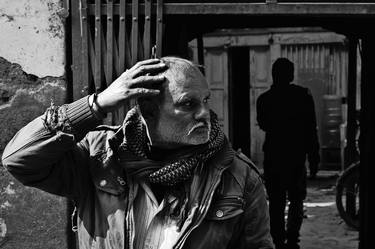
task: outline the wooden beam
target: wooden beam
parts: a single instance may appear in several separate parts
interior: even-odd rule
[[[107,85],[111,84],[113,80],[113,58],[114,52],[113,48],[114,42],[113,36],[114,38],[113,25],[113,0],[108,0],[107,9],[107,22],[106,43],[107,47],[106,60],[106,81]]]
[[[132,65],[134,65],[138,60],[138,51],[139,43],[138,45],[139,37],[139,1],[137,0],[132,0],[132,22],[131,41],[131,49],[132,61]]]
[[[375,128],[375,100],[374,96],[375,92],[375,86],[373,83],[375,80],[375,76],[373,66],[375,63],[375,50],[374,46],[375,40],[370,34],[362,40],[362,43],[361,96],[361,108],[360,129],[361,133],[360,138],[360,220],[359,243],[359,249],[375,248],[375,242],[372,231],[373,225],[372,221],[374,217],[374,213],[373,211],[375,207],[374,202],[372,202],[375,185],[373,174],[373,168],[375,164]]]
[[[347,145],[345,149],[345,168],[356,161],[356,132],[357,128],[356,119],[356,105],[357,99],[356,101],[357,79],[357,39],[350,37],[349,40],[349,52],[348,73],[347,106],[348,106],[347,111],[347,124],[346,135]]]
[[[228,33],[217,34],[217,36],[208,34],[208,35],[204,37],[204,41],[205,47],[223,47],[228,46],[232,47],[253,46],[260,46],[269,45],[269,39],[271,34],[273,34],[272,37],[275,43],[283,45],[294,44],[310,44],[333,43],[343,43],[345,38],[344,36],[332,33],[333,32],[316,32],[312,33],[306,32],[296,33],[292,32],[288,33],[278,33],[276,29],[275,31],[270,32],[262,34],[247,34],[243,33],[238,35],[233,34],[228,31]]]
[[[143,38],[144,54],[144,58],[142,59],[146,59],[150,58],[151,54],[151,20],[152,8],[152,4],[151,0],[145,0],[145,17],[144,31]]]
[[[102,41],[101,37],[102,33],[101,14],[101,9],[99,6],[101,1],[99,0],[95,0],[96,5],[95,12],[95,70],[94,79],[96,88],[100,88],[101,87],[102,75]]]
[[[126,22],[126,0],[120,0],[120,4],[117,9],[119,11],[120,17],[119,15],[119,20],[120,24],[119,24],[118,45],[119,56],[118,65],[118,76],[123,72],[125,71],[126,65],[126,45],[127,41]]]
[[[202,73],[205,74],[204,54],[204,43],[202,35],[201,35],[197,37],[197,48],[198,58],[198,62],[200,66],[199,68]]]
[[[326,15],[338,15],[353,16],[357,15],[366,16],[375,14],[375,3],[308,3],[304,2],[294,3],[210,3],[205,2],[201,3],[164,3],[164,15],[220,15],[224,14],[233,15],[245,15],[262,16],[267,15],[274,16],[285,15],[292,16],[301,15],[316,16],[320,17]],[[89,4],[89,13],[94,14],[95,4]],[[119,4],[114,5],[114,14],[119,15]],[[144,8],[141,8],[139,14],[144,15]],[[127,8],[127,14],[131,14],[130,8]],[[106,8],[106,4],[102,4],[102,9]]]
[[[162,57],[162,50],[163,42],[162,44],[163,36],[163,23],[164,9],[164,5],[163,0],[157,0],[157,4],[156,23],[156,57],[158,57],[158,58]]]
[[[94,82],[91,82],[90,61],[90,46],[89,41],[90,37],[88,25],[87,0],[81,0],[80,4],[81,26],[82,49],[82,80],[86,86],[85,88],[80,91],[84,92],[84,96],[85,95],[89,93],[93,93],[95,91],[95,87],[93,83]]]

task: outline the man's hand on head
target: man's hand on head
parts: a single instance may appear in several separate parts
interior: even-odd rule
[[[124,102],[141,97],[153,96],[157,95],[161,92],[154,87],[158,84],[161,84],[165,80],[165,76],[152,76],[167,69],[167,66],[159,59],[148,59],[150,60],[140,61],[131,68],[123,73],[109,86],[97,96],[97,103],[104,112],[110,112],[115,110],[124,104]]]

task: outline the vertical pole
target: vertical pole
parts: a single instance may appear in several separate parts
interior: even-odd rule
[[[92,84],[90,81],[90,70],[89,49],[89,32],[88,27],[87,0],[81,0],[80,3],[81,25],[82,50],[82,79],[84,83],[87,87],[88,92],[91,92],[95,89],[92,89]]]
[[[126,44],[127,40],[126,31],[126,0],[120,0],[120,4],[119,31],[118,47],[119,51],[119,62],[118,60],[119,66],[119,71],[118,73],[120,74],[125,71],[126,65],[125,59],[126,55],[125,56],[126,50]]]
[[[198,62],[200,66],[200,69],[203,74],[205,74],[204,61],[204,47],[202,34],[200,34],[197,38],[197,50],[198,58]]]
[[[375,39],[370,36],[365,36],[363,39],[362,60],[361,93],[361,109],[360,128],[361,132],[360,139],[360,158],[361,162],[360,167],[360,221],[359,244],[359,249],[375,248],[375,241],[373,238],[372,228],[373,224],[372,223],[374,216],[374,204],[369,200],[373,199],[373,192],[375,188],[375,182],[373,178],[372,169],[375,164],[375,118],[375,100],[374,96],[375,92],[375,76],[373,66],[375,63],[375,49],[374,47]]]
[[[132,23],[131,42],[131,47],[132,61],[132,65],[134,65],[138,60],[138,49],[139,33],[138,29],[139,25],[139,9],[138,0],[132,0]]]
[[[113,41],[113,35],[114,37],[113,30],[113,0],[108,0],[107,3],[107,22],[106,43],[107,47],[106,62],[106,80],[107,86],[111,84],[113,80],[113,52],[114,54],[113,46],[114,42]]]
[[[156,55],[158,58],[162,57],[163,36],[163,0],[157,0],[157,4],[156,29]]]
[[[115,76],[117,76],[121,75],[125,70],[128,66],[126,61],[127,51],[128,40],[127,36],[126,27],[126,0],[120,0],[119,24],[118,45],[118,75]],[[121,107],[113,113],[113,121],[111,121],[115,124],[121,124],[125,117],[125,108]]]
[[[64,8],[68,14],[68,16],[66,17],[64,26],[65,30],[65,62],[66,85],[67,86],[66,93],[66,98],[65,102],[70,104],[73,100],[73,75],[72,68],[73,64],[72,59],[72,22],[71,20],[72,18],[70,6],[70,0],[66,0],[62,3],[64,4]]]
[[[356,91],[357,57],[357,40],[353,37],[349,37],[349,51],[348,74],[348,78],[347,107],[347,132],[346,137],[347,141],[347,145],[345,149],[344,166],[347,167],[354,162],[355,159],[356,147]],[[346,210],[348,214],[354,216],[356,212],[356,198],[350,192],[356,191],[353,189],[349,189],[350,191],[346,193]]]
[[[72,42],[72,12],[70,6],[70,0],[66,0],[62,3],[64,3],[64,9],[67,11],[68,15],[65,21],[65,44],[66,46],[65,50],[66,62],[65,66],[66,80],[67,90],[66,103],[71,103],[73,100],[73,78],[72,65],[73,67]],[[66,237],[67,249],[76,249],[76,240],[74,232],[72,230],[72,222],[71,215],[73,211],[74,207],[70,199],[66,198],[66,216],[67,220],[65,229]]]
[[[143,38],[144,50],[144,58],[142,59],[147,59],[151,57],[151,13],[152,1],[150,0],[145,0],[145,15],[144,34]]]
[[[347,130],[346,135],[347,145],[345,149],[345,159],[344,166],[345,168],[351,164],[355,161],[356,147],[356,140],[355,142],[356,136],[356,93],[357,85],[356,87],[357,79],[356,80],[357,72],[357,39],[353,37],[349,37],[348,70],[348,77],[347,100]]]
[[[102,48],[101,35],[102,31],[101,18],[101,0],[95,0],[95,52],[95,74],[94,80],[96,87],[100,87],[101,86],[102,76]]]

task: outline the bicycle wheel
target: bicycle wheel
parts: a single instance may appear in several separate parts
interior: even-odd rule
[[[359,228],[359,192],[360,188],[359,181],[359,161],[345,170],[343,174],[339,178],[337,182],[336,189],[336,204],[340,217],[345,221],[347,225],[358,230]]]

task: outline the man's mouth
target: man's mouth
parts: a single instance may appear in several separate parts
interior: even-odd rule
[[[192,134],[190,133],[197,132],[206,132],[210,129],[210,125],[207,123],[199,123],[195,125],[189,130],[188,135],[188,136]]]

